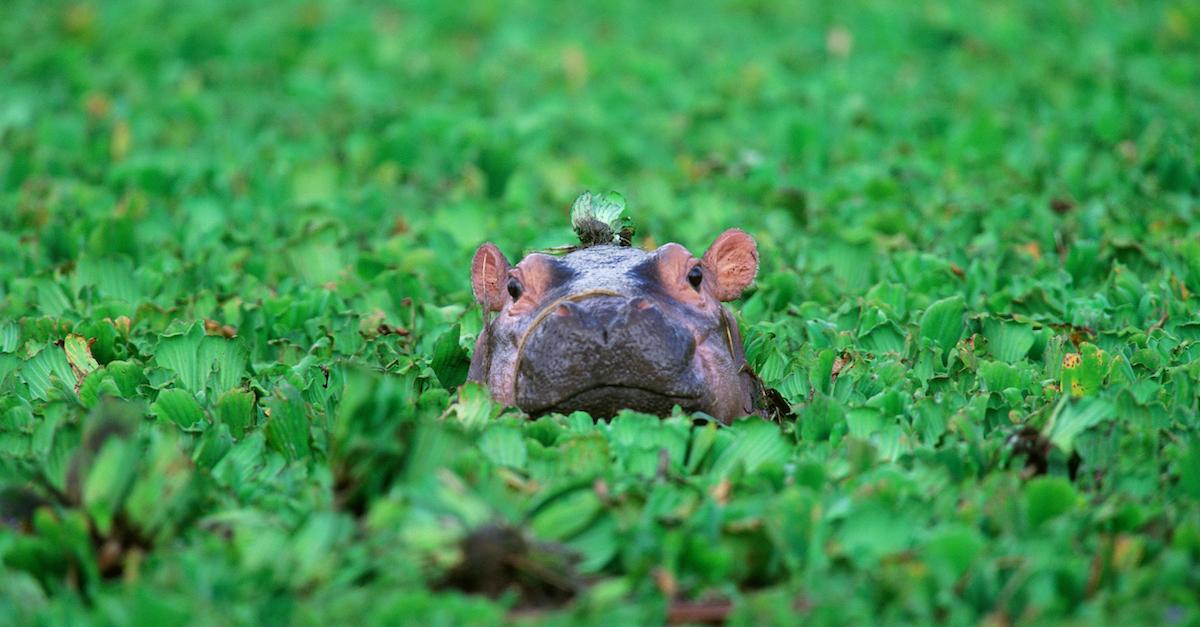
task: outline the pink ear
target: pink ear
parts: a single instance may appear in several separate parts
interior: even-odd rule
[[[485,311],[499,311],[503,308],[506,278],[510,267],[507,259],[494,244],[488,242],[479,246],[472,261],[471,270],[471,278],[474,295]]]
[[[742,292],[753,282],[758,270],[758,254],[755,240],[748,234],[739,229],[728,229],[718,236],[703,256],[702,263],[716,278],[713,294],[719,301],[731,301],[739,298]]]

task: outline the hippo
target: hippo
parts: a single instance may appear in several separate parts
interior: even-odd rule
[[[539,252],[531,253],[514,266],[492,242],[479,246],[470,265],[473,294],[484,311],[484,327],[478,336],[467,379],[486,385],[496,401],[533,415],[585,411],[595,419],[608,419],[624,408],[665,417],[677,406],[690,413],[701,412],[725,423],[746,415],[768,416],[763,386],[748,365],[734,315],[721,303],[737,300],[758,274],[758,254],[755,240],[743,230],[729,229],[720,234],[699,259],[678,243],[667,243],[650,252],[620,242],[583,246],[561,256]]]

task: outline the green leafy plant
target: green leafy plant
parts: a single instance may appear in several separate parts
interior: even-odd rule
[[[0,21],[0,624],[696,624],[1195,624],[1200,617],[1200,270],[1197,86],[1200,12],[1186,1],[973,4],[603,3],[468,4],[121,0],[56,3],[9,0]],[[796,419],[715,424],[702,415],[522,416],[466,377],[482,321],[468,278],[472,251],[487,240],[509,253],[608,244],[647,247],[678,241],[697,254],[730,226],[755,236],[761,265],[754,287],[732,306],[751,367]]]

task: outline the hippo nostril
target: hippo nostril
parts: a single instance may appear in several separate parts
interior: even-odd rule
[[[558,316],[569,316],[573,314],[572,307],[568,304],[563,303],[557,306],[554,311],[554,314]]]
[[[647,298],[638,297],[630,301],[630,306],[637,311],[642,311],[650,308],[654,305]]]

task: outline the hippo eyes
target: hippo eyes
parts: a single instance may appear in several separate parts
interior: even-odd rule
[[[696,290],[699,291],[703,278],[703,273],[699,265],[692,267],[687,276],[688,283]]]
[[[515,278],[510,278],[507,284],[507,291],[514,302],[519,299],[523,292],[522,284]]]

